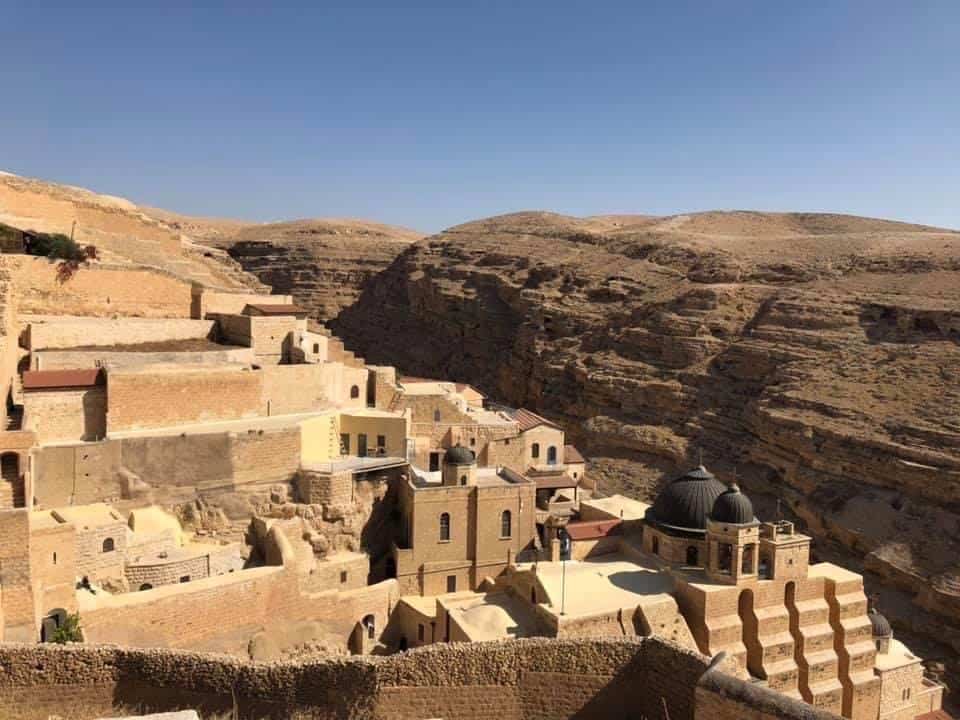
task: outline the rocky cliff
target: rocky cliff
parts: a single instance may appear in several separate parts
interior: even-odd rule
[[[224,232],[211,240],[230,254],[243,268],[274,288],[275,292],[293,295],[298,303],[312,310],[315,317],[324,320],[335,317],[342,308],[354,302],[369,279],[384,269],[411,243],[422,238],[422,234],[403,228],[358,220],[318,219],[245,226],[233,232]]]
[[[602,488],[650,498],[660,477],[699,458],[727,476],[735,471],[756,497],[759,514],[792,513],[816,538],[817,554],[864,570],[884,610],[897,619],[899,631],[940,641],[940,655],[956,658],[960,644],[960,234],[934,228],[839,215],[715,212],[663,218],[628,216],[579,219],[546,213],[521,213],[464,224],[411,246],[332,323],[334,330],[371,362],[393,363],[409,374],[434,375],[472,383],[503,401],[530,406],[563,420],[590,455]]]

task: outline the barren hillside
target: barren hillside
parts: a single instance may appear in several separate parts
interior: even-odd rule
[[[262,285],[252,276],[248,275],[222,251],[199,244],[176,227],[150,216],[143,209],[123,198],[98,194],[82,188],[27,178],[0,172],[0,222],[25,230],[72,234],[79,243],[97,245],[101,261],[105,263],[143,265],[162,269],[178,277],[213,287],[262,289]]]
[[[816,537],[815,552],[857,568],[866,567],[873,592],[881,591],[880,607],[894,617],[899,631],[941,643],[932,653],[955,661],[960,650],[960,252],[960,233],[916,225],[839,215],[714,212],[659,218],[636,216],[575,218],[533,211],[466,223],[409,247],[333,324],[336,332],[372,362],[391,362],[410,374],[440,375],[476,384],[497,398],[538,408],[565,421],[593,457],[602,488],[649,498],[661,473],[699,458],[728,475],[735,469],[768,517],[776,512],[775,498]]]
[[[337,219],[311,219],[267,224],[248,225],[209,239],[226,250],[243,268],[274,288],[276,292],[293,294],[298,303],[311,309],[317,318],[326,320],[335,317],[342,308],[353,303],[368,280],[388,266],[407,246],[423,237],[420,233],[404,228],[359,220]]]

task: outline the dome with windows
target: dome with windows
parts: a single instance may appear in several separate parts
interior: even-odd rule
[[[457,444],[447,450],[444,456],[444,463],[455,465],[470,465],[475,463],[475,456],[473,452],[464,446]]]
[[[728,488],[702,465],[674,480],[659,493],[651,507],[647,510],[646,519],[662,529],[697,533],[705,533],[707,519],[716,501]]]
[[[715,522],[736,525],[748,525],[756,523],[752,503],[746,494],[741,492],[737,484],[733,483],[716,499],[709,518]]]

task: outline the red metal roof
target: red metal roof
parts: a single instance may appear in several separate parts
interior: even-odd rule
[[[568,444],[564,446],[564,463],[585,463],[585,460],[575,446]]]
[[[561,429],[556,424],[537,414],[524,408],[519,408],[514,414],[514,418],[519,424],[521,432],[531,429],[540,425],[547,425],[554,428]]]
[[[618,519],[610,520],[588,521],[575,522],[565,525],[565,529],[573,541],[582,540],[597,539],[612,535],[619,534],[622,521]]]
[[[24,390],[59,389],[95,386],[103,382],[103,370],[98,368],[90,369],[59,370],[37,371],[23,371],[22,384]]]

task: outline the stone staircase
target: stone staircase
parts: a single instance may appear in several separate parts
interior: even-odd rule
[[[797,592],[804,594],[798,598],[787,592],[786,604],[790,617],[790,630],[795,642],[796,653],[795,657],[799,672],[798,684],[803,700],[839,715],[842,709],[843,689],[839,679],[839,662],[834,646],[834,634],[830,622],[830,609],[824,595],[823,583],[811,582],[803,584]]]

